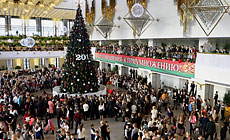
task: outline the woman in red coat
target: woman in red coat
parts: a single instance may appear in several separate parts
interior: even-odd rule
[[[30,120],[32,117],[32,116],[29,111],[27,111],[24,116],[23,118],[23,122],[24,121],[26,125],[29,125]]]

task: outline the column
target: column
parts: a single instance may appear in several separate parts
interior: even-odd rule
[[[148,42],[148,46],[154,46],[154,42],[153,39],[149,39]]]
[[[113,71],[115,66],[115,64],[114,63],[110,63],[111,67],[111,71]]]
[[[101,61],[99,61],[99,66],[100,70],[103,70],[103,62]]]
[[[13,68],[13,59],[7,59],[7,68],[8,70],[12,70]]]
[[[42,65],[45,66],[45,58],[42,58]]]
[[[102,41],[100,39],[99,43],[100,47],[102,45]]]
[[[48,68],[49,66],[49,59],[48,58],[44,58],[44,66]]]
[[[60,58],[58,56],[56,59],[56,68],[59,68],[60,66]]]
[[[24,58],[23,60],[24,64],[23,62],[24,66],[24,69],[29,69],[30,67],[30,61],[29,63],[30,59],[28,58]]]
[[[122,66],[119,66],[118,64],[118,75],[122,75]]]
[[[39,18],[36,18],[36,27],[37,35],[42,36],[42,25],[41,18],[37,17]]]
[[[26,59],[27,69],[30,69],[30,59],[28,58]]]
[[[204,99],[210,99],[210,104],[213,105],[213,100],[214,94],[213,96],[214,92],[214,85],[208,84],[206,84],[205,87],[205,92]]]
[[[160,80],[160,74],[155,73],[151,73],[150,78],[153,80],[148,80],[148,82],[151,82],[153,88],[156,89],[160,88],[161,85]]]
[[[23,65],[24,69],[27,69],[27,61],[25,57],[23,60]]]
[[[128,67],[121,66],[121,75],[128,75],[129,74],[128,71]]]
[[[41,57],[40,59],[39,57],[39,67],[42,68],[43,63],[41,62],[43,62]]]
[[[5,16],[5,24],[6,34],[9,35],[10,35],[11,27],[11,16]]]
[[[122,40],[119,40],[118,45],[122,45]]]

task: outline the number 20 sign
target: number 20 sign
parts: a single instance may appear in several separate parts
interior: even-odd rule
[[[88,60],[93,58],[93,56],[92,55],[88,55],[87,53],[87,55],[83,54],[82,55],[78,54],[76,55],[76,59],[77,61],[84,60]]]

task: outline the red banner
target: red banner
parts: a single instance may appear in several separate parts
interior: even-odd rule
[[[182,62],[180,63],[177,61],[166,60],[149,58],[142,57],[138,57],[121,55],[110,54],[102,53],[96,53],[96,59],[101,59],[109,61],[118,62],[118,63],[135,65],[138,67],[143,66],[147,68],[148,69],[153,69],[166,70],[174,72],[178,72],[190,74],[194,74],[195,70],[195,63]]]

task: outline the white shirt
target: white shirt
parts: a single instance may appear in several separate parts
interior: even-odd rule
[[[68,125],[64,125],[64,127],[63,127],[67,133],[69,130],[69,126]]]
[[[83,103],[83,108],[84,112],[87,112],[89,108],[89,105],[85,103],[84,105]]]
[[[103,105],[99,105],[98,108],[99,112],[100,110],[104,111],[104,103]]]
[[[152,118],[153,120],[157,117],[158,111],[155,109],[154,108],[151,112],[152,114]]]
[[[137,108],[137,106],[135,105],[133,105],[131,106],[132,114],[136,114]]]
[[[13,102],[16,104],[18,104],[18,97],[16,95],[13,99]]]
[[[86,138],[85,137],[85,128],[82,128],[82,133],[79,128],[77,131],[78,137],[78,139]]]

